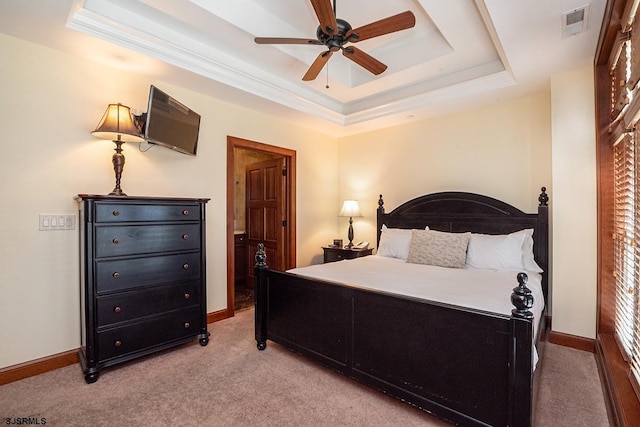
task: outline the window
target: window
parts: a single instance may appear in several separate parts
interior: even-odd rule
[[[636,426],[640,417],[640,394],[637,386],[640,378],[640,238],[640,120],[640,12],[640,0],[608,0],[595,58],[598,183],[598,307],[596,357],[615,426]]]
[[[610,116],[612,127],[617,127],[618,131],[611,133],[610,142],[613,152],[613,243],[612,247],[613,251],[615,287],[615,338],[625,359],[629,364],[629,377],[636,391],[640,391],[640,311],[640,146],[640,124],[638,120],[640,104],[634,97],[640,74],[640,31],[633,31],[630,25],[626,32],[620,33],[611,64],[611,105]],[[635,23],[635,18],[628,21]]]
[[[614,146],[614,252],[615,268],[614,272],[615,282],[615,327],[616,337],[626,357],[631,363],[632,370],[635,374],[636,383],[640,378],[639,361],[640,351],[640,317],[638,313],[638,293],[640,278],[640,246],[635,242],[640,242],[640,195],[636,196],[636,192],[640,179],[640,169],[637,165],[640,158],[636,160],[636,139],[633,134],[626,134]],[[635,370],[633,361],[635,358]]]

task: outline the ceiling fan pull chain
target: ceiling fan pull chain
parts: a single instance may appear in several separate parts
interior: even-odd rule
[[[329,65],[327,62],[326,69],[327,70],[326,77],[326,89],[329,89]]]

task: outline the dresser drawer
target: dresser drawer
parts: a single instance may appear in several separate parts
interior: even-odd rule
[[[167,286],[163,286],[99,297],[97,299],[97,326],[100,327],[173,310],[181,309],[200,304],[199,279]]]
[[[124,204],[98,203],[96,206],[96,222],[128,222],[173,221],[195,221],[199,220],[199,206],[195,204],[158,205],[150,204]]]
[[[195,336],[199,333],[201,321],[200,307],[194,307],[169,314],[164,317],[150,319],[125,326],[99,331],[97,335],[99,362],[103,362],[113,358],[153,347],[157,345],[170,343],[172,341],[191,336]]]
[[[105,257],[171,251],[193,250],[200,248],[200,224],[171,224],[169,225],[143,225],[98,227],[96,231],[96,258]]]
[[[197,252],[180,254],[113,260],[100,260],[95,263],[96,279],[95,286],[98,295],[109,292],[144,286],[174,282],[191,279],[199,278],[201,274],[200,261],[201,254]]]
[[[334,262],[346,259],[352,259],[353,257],[348,253],[346,254],[340,251],[326,251],[324,257],[324,261],[325,263]]]
[[[352,249],[336,247],[323,247],[324,253],[324,262],[326,263],[358,258],[361,257],[372,255],[373,248],[361,249]]]

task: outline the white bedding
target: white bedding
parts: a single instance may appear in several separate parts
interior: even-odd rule
[[[372,289],[434,301],[472,308],[500,314],[511,315],[511,311],[514,307],[510,300],[513,288],[517,285],[517,271],[480,270],[476,269],[450,268],[408,263],[400,259],[375,255],[331,263],[315,265],[287,270],[291,273],[342,283],[352,286]],[[528,278],[527,287],[531,289],[534,300],[532,311],[534,315],[534,341],[537,332],[537,328],[544,306],[540,273],[526,271]],[[534,350],[534,367],[538,356]]]

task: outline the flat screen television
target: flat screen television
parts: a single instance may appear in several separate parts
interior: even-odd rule
[[[151,84],[149,95],[148,106],[144,129],[144,137],[147,142],[160,145],[185,154],[196,155],[200,122],[200,115]]]

